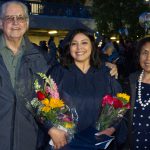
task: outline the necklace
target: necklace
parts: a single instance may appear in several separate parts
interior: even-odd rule
[[[146,103],[143,103],[141,97],[141,84],[144,73],[144,70],[143,70],[140,75],[139,77],[138,84],[138,101],[141,106],[141,107],[145,107],[149,105],[150,103],[150,97]]]

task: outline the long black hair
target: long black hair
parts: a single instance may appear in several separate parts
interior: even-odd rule
[[[76,29],[71,31],[70,31],[66,37],[63,42],[64,42],[63,45],[63,54],[62,58],[61,63],[63,66],[68,67],[72,64],[74,63],[74,59],[72,57],[70,53],[70,46],[73,39],[77,34],[81,33],[88,37],[90,40],[92,46],[92,50],[90,58],[90,65],[94,67],[99,68],[101,64],[99,51],[97,45],[96,45],[94,36],[92,32],[85,29]]]

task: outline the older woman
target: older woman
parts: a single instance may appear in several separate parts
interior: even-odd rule
[[[76,109],[79,117],[79,120],[77,126],[77,133],[73,142],[67,144],[67,139],[66,141],[67,133],[61,130],[54,127],[51,127],[48,132],[54,143],[55,149],[72,150],[74,149],[79,150],[85,150],[89,149],[92,150],[97,149],[94,147],[94,143],[88,143],[88,134],[94,135],[95,131],[94,128],[100,111],[100,107],[101,101],[104,96],[109,93],[111,94],[115,94],[121,90],[120,86],[115,79],[111,77],[106,67],[102,65],[100,60],[98,51],[95,42],[93,35],[89,32],[80,28],[69,33],[67,37],[67,41],[64,50],[65,54],[62,61],[62,66],[57,66],[50,70],[49,69],[49,73],[56,82],[59,88],[60,92],[65,93],[65,95],[69,95],[69,99],[72,104]],[[113,126],[100,132],[107,135],[112,135],[116,130],[117,126]],[[84,132],[85,134],[85,138],[84,135],[81,139],[80,134]]]
[[[129,128],[129,139],[127,143],[130,141],[130,149],[132,150],[137,149],[141,150],[146,149],[150,149],[150,108],[149,110],[150,102],[150,37],[147,37],[140,40],[137,46],[137,55],[139,67],[139,71],[131,75],[130,75],[129,79],[130,83],[131,103],[132,108],[129,115],[127,116],[130,116],[129,121],[130,119]]]

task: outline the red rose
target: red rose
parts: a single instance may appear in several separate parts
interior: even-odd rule
[[[130,103],[126,103],[128,104],[124,105],[125,108],[130,109],[131,107]]]
[[[103,97],[102,102],[102,107],[104,107],[107,103],[109,105],[113,105],[113,97],[109,95],[107,95]]]
[[[115,98],[113,98],[113,106],[115,109],[120,108],[124,107],[123,106],[123,105],[122,101],[119,100]]]
[[[45,99],[45,95],[40,91],[38,91],[37,94],[38,99],[41,100]]]

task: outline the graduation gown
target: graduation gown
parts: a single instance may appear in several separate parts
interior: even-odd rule
[[[91,134],[95,135],[93,134],[96,132],[95,127],[95,125],[99,115],[101,107],[101,103],[102,99],[106,94],[110,94],[114,95],[118,92],[121,92],[121,88],[119,84],[114,78],[110,76],[108,69],[104,66],[98,69],[92,67],[86,72],[88,73],[84,73],[74,64],[72,64],[69,68],[65,68],[59,65],[56,66],[48,71],[48,75],[52,75],[51,76],[57,84],[63,100],[69,105],[72,107],[76,108],[78,115],[77,134],[76,132],[75,138],[72,142],[63,148],[61,149],[64,150],[75,150],[73,149],[80,150],[89,149],[91,150],[98,149],[93,146],[94,144],[94,139],[92,140],[90,135],[89,137],[89,129]]]

